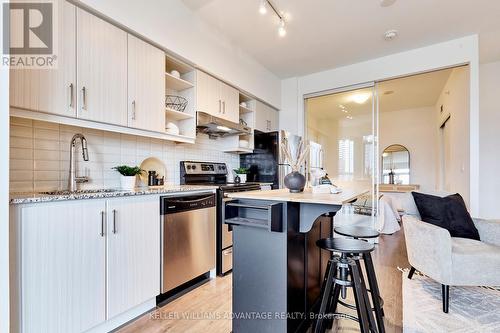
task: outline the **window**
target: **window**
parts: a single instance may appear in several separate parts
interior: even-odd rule
[[[346,175],[352,175],[354,170],[353,171],[354,159],[354,140],[344,139],[339,141],[339,176]]]

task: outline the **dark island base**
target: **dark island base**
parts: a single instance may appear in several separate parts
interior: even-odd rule
[[[258,332],[304,332],[309,328],[317,310],[322,281],[330,253],[319,249],[315,244],[318,239],[331,237],[333,232],[333,215],[341,208],[337,206],[321,207],[317,206],[311,211],[311,204],[288,202],[282,205],[283,230],[275,233],[269,229],[247,225],[233,225],[233,333]],[[307,232],[300,232],[302,222],[308,219],[314,222]],[[256,201],[246,200],[239,200],[239,204],[255,205]],[[241,214],[249,217],[252,212],[239,209]],[[259,201],[259,205],[274,203]],[[327,212],[329,216],[319,216]],[[305,217],[304,213],[310,216]]]

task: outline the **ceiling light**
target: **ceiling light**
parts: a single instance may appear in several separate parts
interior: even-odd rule
[[[279,25],[278,32],[280,37],[284,37],[285,36],[287,32],[285,26],[285,21],[282,19],[281,18]]]
[[[232,130],[231,129],[225,126],[217,126],[218,131],[219,130],[228,132]]]
[[[351,116],[346,116],[346,119],[352,120],[354,118]]]
[[[363,104],[371,97],[371,93],[355,93],[350,97],[351,101],[352,101],[358,104]]]
[[[398,36],[398,31],[396,30],[389,30],[384,33],[384,39],[388,41],[390,41],[394,39]]]
[[[337,105],[340,107],[338,108],[345,109],[345,106],[341,104]]]
[[[263,15],[265,15],[267,13],[267,9],[266,2],[265,0],[261,0],[259,8],[259,13]]]

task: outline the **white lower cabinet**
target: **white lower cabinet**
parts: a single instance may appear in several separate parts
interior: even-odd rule
[[[82,332],[105,321],[105,253],[106,239],[101,234],[102,220],[105,213],[105,200],[84,200],[59,203],[42,203],[21,209],[21,308],[22,332]]]
[[[160,224],[159,205],[160,201],[158,197],[152,200],[146,196],[129,199],[116,199],[108,201],[108,224],[107,233],[108,237],[107,296],[108,319],[109,319],[160,294]]]
[[[139,196],[132,198],[96,199],[32,204],[17,208],[13,226],[17,233],[17,273],[19,277],[17,302],[20,313],[20,332],[84,332],[153,298],[160,293],[160,221],[158,196]]]

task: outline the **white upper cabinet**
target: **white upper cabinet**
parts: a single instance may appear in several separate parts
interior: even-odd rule
[[[109,319],[160,294],[160,235],[159,196],[145,196],[125,199],[121,198],[108,201],[108,274],[107,292],[108,318]]]
[[[118,125],[127,126],[127,33],[122,30],[83,10],[78,7],[77,12],[77,49],[78,107],[78,118]]]
[[[20,217],[21,252],[20,269],[22,276],[20,290],[21,300],[22,332],[84,332],[105,320],[105,243],[105,200],[78,200],[55,203],[42,203],[21,209]]]
[[[255,129],[264,132],[278,131],[279,127],[279,114],[277,110],[259,101],[256,102],[255,117]]]
[[[239,122],[239,92],[230,86],[201,71],[197,71],[196,88],[197,111],[201,111],[234,122]]]
[[[227,120],[232,121],[238,123],[239,121],[239,91],[228,85],[220,81],[220,98],[222,102],[222,115],[221,117]]]
[[[201,111],[215,116],[221,116],[221,111],[222,105],[220,99],[220,94],[218,80],[207,74],[203,72],[198,70],[196,73],[196,89],[197,111]]]
[[[164,77],[165,55],[163,51],[129,34],[128,41],[128,127],[161,132],[165,132],[165,81]]]
[[[72,117],[76,116],[76,30],[76,7],[68,2],[60,0],[57,4],[58,6],[58,25],[57,29],[59,50],[55,50],[57,57],[57,69],[10,69],[10,106],[18,108]]]

